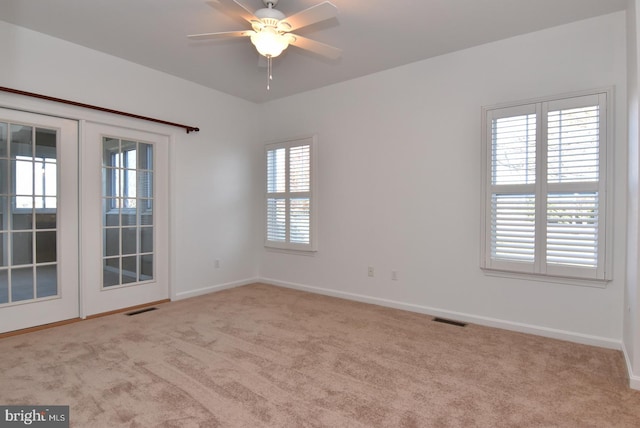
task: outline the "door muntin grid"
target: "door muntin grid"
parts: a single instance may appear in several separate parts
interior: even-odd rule
[[[0,306],[7,306],[60,297],[60,291],[58,285],[57,223],[58,187],[58,150],[59,130],[21,123],[0,122]]]
[[[153,214],[154,200],[154,153],[153,144],[106,136],[102,140],[102,240],[102,289],[109,289],[149,282],[155,278],[154,247],[154,218]]]

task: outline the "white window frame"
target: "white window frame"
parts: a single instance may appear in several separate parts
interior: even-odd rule
[[[603,286],[612,279],[613,185],[613,88],[605,88],[596,90],[579,92],[530,100],[483,107],[482,112],[482,213],[481,244],[481,268],[487,273],[533,279],[545,279],[554,282],[574,283],[580,285]],[[582,98],[595,97],[600,107],[599,158],[599,179],[597,183],[598,203],[597,267],[591,268],[546,263],[546,209],[545,204],[549,193],[564,190],[562,183],[552,185],[556,188],[552,190],[546,179],[547,157],[547,130],[545,126],[550,105],[565,108],[579,107]],[[535,258],[533,263],[521,263],[513,261],[493,259],[491,250],[492,206],[492,120],[502,117],[509,117],[529,113],[536,113],[536,184],[509,185],[511,191],[521,194],[532,191],[536,196]]]
[[[317,251],[317,203],[316,199],[317,189],[317,135],[310,135],[266,144],[264,154],[265,178],[264,217],[264,247],[271,249],[276,249],[311,254]],[[289,192],[289,157],[290,149],[306,145],[310,145],[310,183],[308,192]],[[289,201],[298,197],[309,197],[309,239],[309,244],[290,242],[289,236],[290,212],[290,205]],[[275,197],[286,199],[286,237],[285,241],[274,241],[268,239],[268,200]],[[268,151],[285,148],[286,150],[286,156],[285,165],[286,171],[285,176],[286,192],[269,193],[268,184]]]

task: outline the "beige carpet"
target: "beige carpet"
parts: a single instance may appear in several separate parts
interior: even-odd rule
[[[460,327],[433,322],[428,316],[270,286],[257,284],[158,306],[158,310],[129,317],[119,314],[0,340],[0,404],[69,405],[72,427],[573,427],[640,427],[640,392],[628,389],[621,352],[472,325]]]

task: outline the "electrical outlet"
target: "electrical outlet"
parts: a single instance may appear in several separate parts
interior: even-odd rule
[[[398,272],[396,270],[392,270],[391,273],[391,279],[395,281],[399,280],[398,279]]]
[[[368,268],[368,276],[370,277],[374,277],[374,267],[370,266]]]

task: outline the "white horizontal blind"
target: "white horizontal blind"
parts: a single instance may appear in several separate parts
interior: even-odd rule
[[[271,144],[266,147],[267,173],[266,218],[266,233],[265,242],[266,246],[289,249],[314,250],[312,227],[312,195],[313,171],[312,164],[314,138]]]
[[[290,192],[309,192],[310,188],[311,171],[310,156],[310,145],[307,144],[299,146],[291,147],[289,150],[289,160],[290,180],[289,187]]]
[[[286,211],[287,213],[286,204],[286,199],[282,198],[267,198],[267,240],[274,242],[286,242]]]
[[[282,193],[286,191],[286,148],[277,148],[267,151],[267,185],[269,193]]]
[[[275,242],[286,242],[286,215],[287,207],[286,198],[282,197],[286,194],[286,148],[277,148],[272,150],[267,150],[267,192],[271,196],[267,198],[267,240]]]
[[[309,208],[310,202],[309,198],[292,198],[290,204],[290,242],[302,244],[310,244],[310,210]]]
[[[610,274],[605,269],[606,261],[604,223],[605,211],[604,155],[606,151],[606,108],[607,92],[597,94],[502,107],[484,109],[486,126],[483,138],[488,164],[483,182],[486,187],[483,256],[483,268],[518,272],[592,279],[605,279]]]
[[[594,268],[597,266],[598,240],[598,193],[566,193],[564,194],[549,194],[547,202],[547,262],[559,265],[570,265]]]
[[[600,122],[599,105],[563,110],[549,111],[547,125],[548,138],[547,148],[548,154],[547,161],[548,165],[547,180],[550,183],[585,182],[597,182],[599,178],[599,130]]]
[[[292,196],[290,203],[290,241],[294,243],[305,244],[310,244],[310,198],[307,196],[310,190],[311,176],[311,146],[308,144],[299,146],[291,147],[289,153],[290,185],[290,192]],[[292,197],[295,195],[301,197]]]
[[[527,184],[535,183],[536,171],[536,114],[527,114],[512,117],[498,118],[492,122],[492,134],[491,138],[492,144],[492,172],[491,176],[493,185]]]
[[[503,194],[492,194],[491,219],[492,224],[491,235],[491,258],[498,260],[505,260],[534,263],[535,220],[535,195]]]

